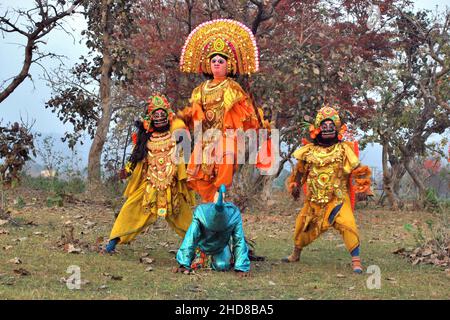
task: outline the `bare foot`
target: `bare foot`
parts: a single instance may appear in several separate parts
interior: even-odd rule
[[[191,271],[184,267],[174,267],[173,269],[172,267],[172,272],[175,273],[180,273],[187,274],[187,275],[191,273]]]
[[[240,278],[246,278],[250,277],[250,272],[235,271],[237,276]]]

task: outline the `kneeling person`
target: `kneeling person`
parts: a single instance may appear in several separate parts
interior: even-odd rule
[[[180,266],[176,271],[182,272],[206,266],[207,261],[210,261],[210,265],[213,270],[220,271],[227,271],[233,268],[237,272],[239,276],[248,276],[250,269],[250,263],[247,246],[244,235],[243,226],[240,210],[232,203],[223,201],[224,193],[226,189],[223,184],[219,189],[218,195],[216,203],[207,203],[198,205],[194,212],[192,222],[178,251],[176,258]]]

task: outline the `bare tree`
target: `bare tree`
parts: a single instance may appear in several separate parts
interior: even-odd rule
[[[43,53],[39,51],[39,44],[45,44],[42,38],[57,27],[65,28],[61,24],[61,20],[65,17],[72,14],[75,10],[84,0],[75,0],[68,4],[64,1],[58,0],[53,4],[49,4],[48,1],[40,0],[35,0],[35,6],[29,10],[17,9],[13,9],[12,15],[7,9],[0,17],[0,30],[3,36],[7,33],[16,33],[26,37],[26,43],[24,51],[25,56],[21,70],[17,75],[4,81],[0,87],[0,103],[6,99],[27,77],[30,77],[29,72],[30,68],[33,63],[39,64],[39,61],[47,57],[55,57],[56,55],[52,53]],[[26,19],[25,27],[21,27],[24,23]]]

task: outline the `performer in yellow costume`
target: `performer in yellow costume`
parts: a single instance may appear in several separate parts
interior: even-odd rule
[[[364,186],[364,188],[357,187],[356,190],[368,191],[366,187],[370,182],[370,169],[366,166],[361,166],[357,155],[354,150],[354,144],[350,142],[342,142],[342,134],[346,131],[346,126],[342,124],[337,111],[329,106],[325,106],[319,111],[314,124],[310,128],[310,132],[313,143],[307,144],[294,152],[294,156],[298,162],[287,182],[289,191],[296,200],[300,194],[300,187],[306,184],[306,195],[303,207],[297,217],[294,235],[294,249],[291,255],[281,260],[285,262],[294,262],[299,261],[302,249],[312,242],[331,227],[337,229],[341,234],[347,249],[352,257],[352,267],[355,273],[361,273],[362,269],[359,250],[360,244],[359,235],[352,208],[353,177],[357,186]]]
[[[248,94],[231,77],[238,74],[249,75],[259,70],[258,50],[255,39],[250,29],[237,21],[226,19],[218,19],[201,24],[190,33],[182,52],[180,66],[181,72],[203,74],[213,78],[202,83],[193,90],[189,106],[177,114],[192,128],[196,125],[201,125],[202,132],[212,129],[217,129],[220,136],[214,135],[205,135],[202,142],[196,143],[188,165],[188,185],[199,194],[204,202],[212,202],[219,187],[224,184],[228,189],[231,185],[234,171],[236,167],[236,138],[232,136],[227,136],[225,130],[230,129],[241,129],[245,131],[249,129],[270,128],[268,122],[263,120],[262,109],[256,110]],[[271,143],[265,143],[266,148]],[[219,146],[213,149],[213,145]],[[263,168],[261,163],[258,167]]]
[[[177,234],[183,238],[192,220],[192,208],[195,204],[195,198],[193,192],[188,190],[186,169],[183,161],[177,164],[173,155],[177,143],[172,136],[173,130],[185,128],[184,121],[174,118],[174,113],[165,97],[161,95],[154,95],[149,99],[148,112],[144,118],[137,122],[138,134],[133,135],[134,148],[126,169],[132,175],[123,194],[127,199],[120,212],[111,231],[110,240],[106,248],[107,253],[114,251],[117,244],[127,243],[131,241],[145,228],[155,222],[159,216],[164,218]]]

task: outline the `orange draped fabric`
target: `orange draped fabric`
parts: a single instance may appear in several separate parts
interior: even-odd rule
[[[226,129],[241,129],[245,131],[249,129],[256,129],[260,128],[259,122],[253,106],[248,96],[239,85],[231,79],[228,79],[229,83],[224,90],[224,112],[221,127],[217,128],[222,131],[222,140],[217,144],[218,148],[211,153],[215,160],[206,173],[202,168],[202,156],[203,146],[201,142],[197,142],[191,155],[187,170],[189,176],[188,181],[189,187],[199,193],[203,202],[213,202],[215,193],[222,183],[228,188],[231,186],[234,172],[236,167],[237,145],[237,140],[235,136],[231,137],[226,135]],[[191,106],[186,108],[179,113],[189,124],[191,129],[197,121],[197,123],[205,121],[206,117],[202,104],[201,96],[202,84],[194,90],[191,100]],[[219,83],[227,79],[214,79],[212,83]]]

